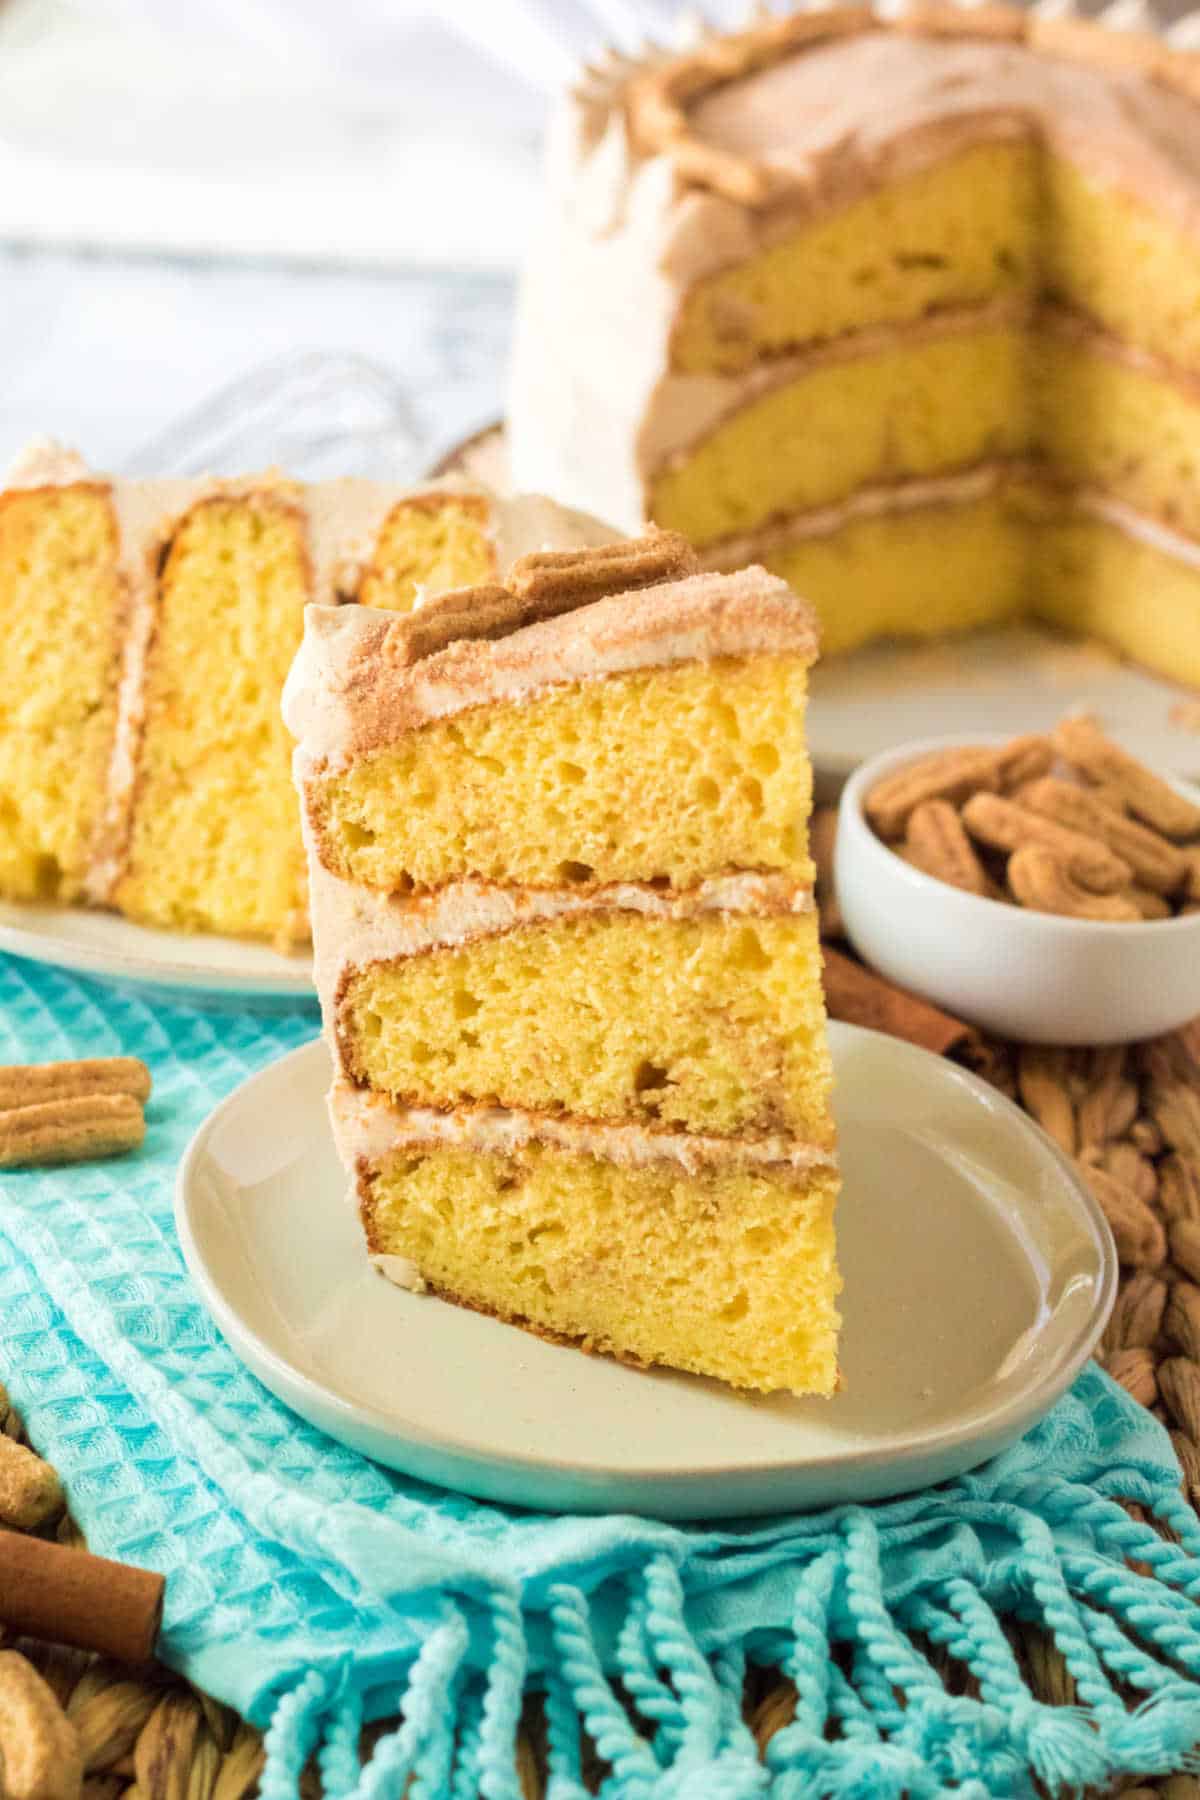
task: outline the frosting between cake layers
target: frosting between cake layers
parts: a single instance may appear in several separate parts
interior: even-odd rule
[[[994,460],[947,476],[915,477],[859,489],[842,502],[801,512],[713,544],[699,554],[706,567],[720,569],[757,557],[773,555],[795,544],[832,535],[857,522],[936,507],[966,505],[1023,486],[1048,497],[1056,507],[1097,517],[1164,556],[1200,570],[1200,543],[1163,521],[1102,490],[1085,486],[1066,488],[1047,481],[1045,470],[1033,459]]]
[[[1036,476],[1036,464],[1026,460],[998,460],[946,475],[915,477],[859,488],[842,501],[802,511],[710,545],[698,554],[707,567],[719,568],[738,564],[753,557],[769,555],[800,541],[828,536],[857,521],[936,506],[966,504],[985,499],[1023,477]]]
[[[424,1146],[511,1155],[536,1144],[594,1157],[636,1169],[672,1162],[690,1175],[708,1168],[770,1169],[804,1179],[816,1168],[836,1168],[836,1152],[830,1146],[806,1143],[778,1134],[756,1139],[726,1138],[682,1132],[651,1131],[639,1125],[595,1125],[555,1116],[487,1106],[460,1107],[446,1113],[430,1107],[405,1106],[339,1079],[329,1094],[335,1137],[346,1168],[353,1170],[363,1161],[372,1168]]]
[[[811,912],[814,904],[811,888],[781,873],[735,872],[709,878],[687,892],[666,892],[640,882],[609,883],[589,890],[514,888],[474,879],[457,880],[425,896],[393,896],[343,879],[326,868],[315,852],[312,829],[306,816],[303,826],[310,855],[310,907],[314,923],[314,979],[319,993],[337,997],[349,972],[372,964],[395,961],[529,926],[612,912],[632,912],[654,919],[686,920],[714,913],[767,917]]]
[[[284,718],[299,743],[294,770],[301,785],[316,773],[337,774],[353,760],[431,722],[484,704],[518,703],[551,686],[679,663],[785,651],[816,659],[817,639],[813,613],[780,579],[753,566],[734,575],[706,574],[603,599],[564,615],[525,627],[498,641],[460,641],[410,666],[390,660],[385,647],[390,618],[360,607],[307,609],[305,638],[284,688]]]
[[[1101,491],[1084,488],[1076,491],[1070,501],[1076,510],[1100,519],[1129,537],[1166,556],[1200,571],[1200,543],[1173,530],[1161,521],[1140,512],[1119,499]]]

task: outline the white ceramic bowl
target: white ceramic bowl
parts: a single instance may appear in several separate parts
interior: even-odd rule
[[[1061,917],[971,895],[915,869],[885,845],[869,825],[862,810],[865,796],[883,777],[930,752],[964,743],[959,735],[911,743],[865,762],[842,790],[836,851],[836,886],[848,936],[860,955],[886,977],[994,1034],[1037,1043],[1096,1045],[1136,1041],[1165,1033],[1200,1015],[1200,912],[1160,921],[1112,923]],[[1005,739],[981,734],[972,743],[1002,743]]]

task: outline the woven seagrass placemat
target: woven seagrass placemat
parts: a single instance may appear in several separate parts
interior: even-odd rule
[[[1169,1427],[1180,1460],[1182,1493],[1200,1512],[1200,1026],[1200,1020],[1181,1032],[1146,1045],[1085,1051],[1019,1047],[973,1037],[954,1053],[1024,1107],[1080,1165],[1112,1224],[1123,1266],[1120,1293],[1099,1354],[1110,1374]],[[4,1645],[29,1659],[53,1689],[79,1737],[85,1774],[83,1800],[239,1800],[255,1792],[262,1761],[259,1734],[232,1713],[160,1667],[139,1674],[78,1652],[17,1640]],[[1056,1647],[1038,1628],[1011,1622],[1005,1628],[1034,1695],[1050,1704],[1070,1705],[1074,1698],[1072,1680]],[[756,1669],[748,1678],[743,1706],[760,1749],[792,1719],[795,1692],[786,1678]],[[518,1739],[518,1771],[525,1800],[540,1800],[545,1793],[542,1719],[537,1701],[528,1704]],[[1169,1800],[1200,1800],[1200,1778],[1182,1774],[1126,1784],[1119,1791],[1130,1797],[1158,1794]],[[922,1645],[953,1694],[975,1692],[970,1675],[937,1646]],[[38,1531],[68,1545],[82,1542],[68,1513],[45,1517]],[[22,1425],[0,1388],[0,1430],[21,1441]],[[35,1784],[38,1800],[58,1800],[63,1793],[50,1767]],[[11,1497],[0,1478],[0,1524],[15,1524]],[[319,1779],[311,1769],[301,1786],[307,1800],[319,1800]],[[364,1749],[391,1724],[368,1728]],[[593,1787],[605,1771],[593,1761]]]

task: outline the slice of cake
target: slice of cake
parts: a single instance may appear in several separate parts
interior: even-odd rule
[[[272,475],[229,481],[122,482],[90,475],[78,458],[49,446],[28,454],[0,498],[0,890],[5,898],[108,905],[145,924],[293,941],[307,936],[306,877],[279,693],[301,637],[305,602],[360,602],[399,612],[446,588],[496,577],[532,548],[604,542],[612,532],[537,498],[506,500],[455,484],[412,492],[357,480],[306,486]]]
[[[763,561],[816,604],[826,654],[884,635],[924,637],[1030,615],[1093,635],[1162,673],[1200,686],[1200,89],[1195,54],[1139,34],[1008,7],[916,4],[881,15],[864,6],[819,6],[705,40],[684,55],[612,62],[581,80],[552,143],[548,228],[522,282],[509,417],[513,476],[635,529],[649,519],[685,533],[713,568]]]
[[[829,1394],[836,1385],[835,1160],[818,941],[807,836],[811,776],[802,738],[806,682],[817,644],[811,610],[759,567],[731,575],[698,574],[682,540],[666,534],[631,545],[518,560],[505,583],[443,597],[412,617],[393,621],[359,607],[308,609],[304,644],[284,692],[308,844],[317,984],[337,1072],[331,1110],[372,1256],[391,1278],[585,1347],[710,1375],[746,1388]]]

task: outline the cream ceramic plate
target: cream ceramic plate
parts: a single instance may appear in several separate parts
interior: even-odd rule
[[[625,1510],[679,1518],[782,1511],[893,1494],[943,1479],[981,1462],[1024,1431],[1068,1385],[1095,1345],[1115,1292],[1116,1259],[1107,1227],[1065,1158],[1026,1117],[976,1079],[932,1056],[869,1031],[832,1027],[845,1186],[839,1222],[844,1291],[843,1392],[833,1401],[746,1397],[707,1380],[665,1371],[641,1372],[549,1342],[432,1297],[399,1291],[369,1267],[325,1118],[329,1057],[320,1041],[302,1047],[249,1080],[217,1109],[195,1137],[180,1170],[176,1215],[184,1254],[202,1295],[232,1347],[274,1393],[329,1434],[390,1466],[485,1498],[561,1510]]]
[[[806,731],[821,798],[830,798],[860,763],[929,734],[974,736],[981,732],[1010,735],[1049,728],[1067,711],[1086,708],[1135,755],[1157,767],[1185,777],[1200,777],[1200,697],[1125,663],[1097,645],[1069,640],[1042,630],[1012,627],[927,646],[884,642],[819,664],[813,675]],[[504,491],[509,485],[504,428],[496,424],[453,446],[436,463],[430,474],[461,473]]]
[[[315,1002],[309,950],[286,956],[263,944],[217,936],[163,931],[140,926],[109,912],[0,902],[0,950],[76,973],[198,1004],[234,1001],[259,1007]]]

